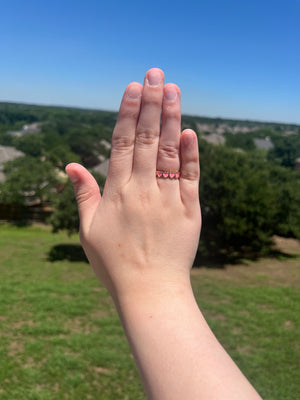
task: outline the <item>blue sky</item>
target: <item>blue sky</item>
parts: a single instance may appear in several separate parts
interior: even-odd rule
[[[176,82],[182,90],[182,108],[184,113],[205,116],[300,123],[300,0],[270,1],[259,0],[161,1],[138,1],[50,0],[0,0],[0,101],[7,101],[65,105],[112,110],[117,110],[124,89],[130,81],[143,81],[143,77],[148,68],[159,67],[164,70],[167,82]]]

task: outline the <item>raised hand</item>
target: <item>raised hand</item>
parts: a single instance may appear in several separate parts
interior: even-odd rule
[[[102,199],[96,181],[83,167],[77,164],[67,165],[67,171],[74,185],[79,209],[81,225],[80,230],[82,244],[97,276],[113,295],[140,288],[151,279],[173,280],[177,278],[187,280],[198,244],[201,221],[198,193],[199,167],[197,137],[192,130],[181,131],[180,90],[175,84],[164,85],[164,73],[158,69],[152,69],[146,73],[143,87],[137,83],[132,83],[126,88],[120,108],[119,115],[113,135],[109,171]]]

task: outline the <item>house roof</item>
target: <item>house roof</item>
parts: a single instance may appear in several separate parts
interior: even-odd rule
[[[268,150],[274,147],[274,145],[271,140],[268,139],[256,138],[255,137],[254,142],[257,148]]]
[[[1,146],[0,144],[0,164],[2,164],[6,162],[14,159],[24,155],[24,153],[20,151],[13,147],[9,146]]]
[[[0,182],[2,182],[5,180],[5,176],[2,171],[3,169],[4,163],[8,162],[6,161],[11,161],[15,159],[24,155],[24,153],[20,151],[13,147],[9,146],[4,146],[0,145]]]
[[[94,171],[101,174],[102,176],[107,177],[109,165],[109,159],[106,159],[105,161],[93,168]]]

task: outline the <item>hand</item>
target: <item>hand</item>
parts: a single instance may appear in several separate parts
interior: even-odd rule
[[[126,88],[122,101],[117,122],[113,134],[109,170],[102,198],[97,183],[87,170],[77,164],[69,164],[66,170],[74,186],[81,221],[80,232],[81,241],[88,258],[97,276],[114,297],[158,281],[170,283],[176,281],[189,279],[189,274],[198,244],[201,222],[201,217],[198,196],[199,166],[197,138],[195,132],[189,129],[181,132],[180,89],[174,84],[164,84],[164,75],[160,69],[151,69],[146,74],[143,86],[137,83],[132,83]],[[180,169],[181,173],[180,179],[156,178],[156,170],[171,171]]]

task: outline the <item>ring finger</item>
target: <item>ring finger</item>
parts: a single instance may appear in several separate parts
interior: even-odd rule
[[[158,150],[157,162],[158,180],[159,187],[168,187],[171,185],[165,183],[170,181],[173,187],[178,185],[174,185],[174,184],[178,177],[175,171],[179,171],[180,165],[179,149],[180,147],[181,120],[180,99],[180,89],[174,84],[166,84],[164,87],[164,93],[162,111],[162,124]]]

